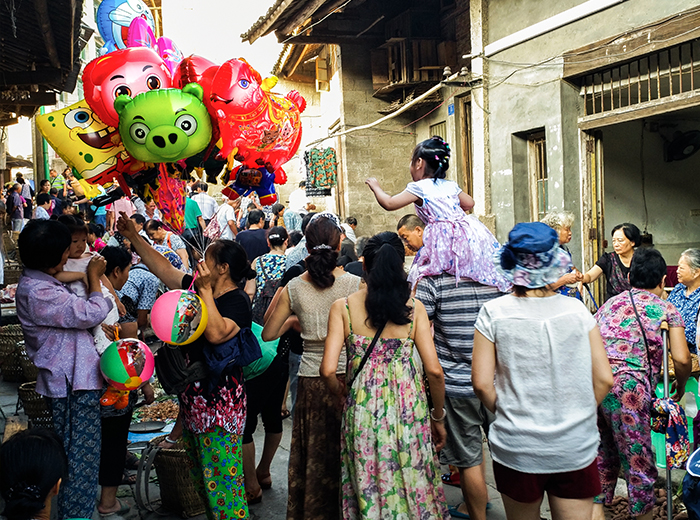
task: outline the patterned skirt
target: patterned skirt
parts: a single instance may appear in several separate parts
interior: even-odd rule
[[[340,444],[342,413],[337,397],[330,393],[321,378],[299,377],[289,462],[289,490],[287,516],[287,520],[324,520],[340,518],[340,491],[341,467]]]

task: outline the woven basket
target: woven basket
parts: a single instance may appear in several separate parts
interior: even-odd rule
[[[25,412],[28,417],[30,427],[39,427],[49,429],[53,429],[53,422],[51,413],[48,407],[46,399],[35,391],[36,387],[36,381],[20,384],[18,389],[18,393]]]
[[[6,382],[20,383],[25,382],[23,370],[20,361],[20,351],[16,348],[8,355],[5,358],[2,365],[2,372],[3,380]]]
[[[162,508],[187,518],[203,514],[206,512],[204,504],[195,489],[190,474],[191,461],[187,456],[181,440],[171,448],[161,448],[154,461],[154,465],[158,479],[161,497]],[[151,440],[151,444],[159,444],[166,436],[160,436]]]
[[[29,357],[25,347],[24,341],[18,342],[16,347],[19,357],[19,362],[22,369],[23,375],[25,381],[37,381],[39,371],[37,367]]]
[[[8,285],[17,284],[22,273],[22,269],[6,268],[4,271],[4,285]]]
[[[2,365],[5,357],[14,352],[17,342],[24,339],[21,325],[7,325],[0,328],[0,366]]]

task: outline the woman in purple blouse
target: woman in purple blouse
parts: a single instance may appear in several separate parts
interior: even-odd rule
[[[49,399],[55,431],[62,439],[69,461],[68,479],[61,488],[58,498],[58,515],[60,519],[92,517],[97,492],[101,434],[100,429],[100,398],[103,382],[99,367],[99,358],[90,329],[103,322],[112,305],[101,293],[100,278],[105,273],[106,261],[101,257],[93,257],[87,269],[89,299],[79,298],[53,276],[63,269],[67,259],[72,236],[65,224],[49,220],[31,220],[19,236],[19,251],[25,268],[16,292],[17,313],[23,328],[26,348],[29,356],[39,369],[36,391]]]

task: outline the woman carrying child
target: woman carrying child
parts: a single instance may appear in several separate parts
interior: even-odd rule
[[[88,299],[76,295],[55,277],[63,268],[68,259],[71,243],[71,233],[64,224],[50,220],[31,220],[19,236],[18,246],[25,269],[18,285],[16,296],[17,314],[23,328],[26,348],[30,358],[39,369],[36,391],[49,399],[55,431],[61,438],[68,457],[68,478],[58,495],[58,518],[91,518],[95,507],[100,455],[100,399],[103,381],[99,368],[99,356],[90,330],[104,321],[112,305],[102,293],[100,279],[105,271],[106,261],[100,256],[91,258],[86,267]]]

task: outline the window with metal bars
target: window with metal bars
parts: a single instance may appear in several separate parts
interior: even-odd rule
[[[689,93],[700,88],[700,40],[693,40],[655,53],[651,53],[633,61],[587,75],[582,79],[581,94],[583,96],[586,116],[601,114],[623,108],[647,103],[681,94]]]
[[[528,149],[528,168],[529,176],[531,219],[534,221],[539,221],[544,217],[548,209],[548,178],[546,158],[546,142],[544,129],[539,131],[530,133],[527,137]]]

